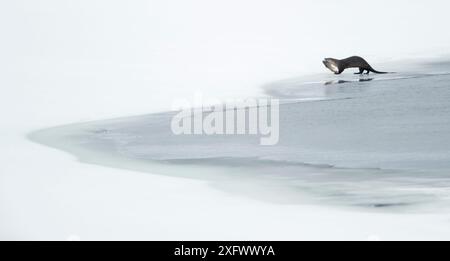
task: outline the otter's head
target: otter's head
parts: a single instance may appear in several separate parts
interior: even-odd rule
[[[340,73],[339,72],[339,60],[332,58],[326,58],[323,60],[323,64],[330,70],[336,74]]]

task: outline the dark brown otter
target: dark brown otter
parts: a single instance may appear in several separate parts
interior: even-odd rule
[[[374,69],[369,65],[367,61],[362,58],[358,56],[353,56],[348,58],[340,60],[332,58],[326,58],[323,60],[323,64],[329,69],[336,74],[341,74],[345,69],[350,68],[359,68],[359,72],[355,73],[356,74],[362,74],[365,70],[367,75],[371,72],[377,73],[380,74],[384,74],[388,72],[381,72]]]

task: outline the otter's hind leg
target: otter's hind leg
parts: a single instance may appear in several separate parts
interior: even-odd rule
[[[363,73],[364,71],[364,69],[363,68],[359,68],[359,72],[354,73],[356,74],[360,74],[359,75]]]
[[[364,73],[368,75],[370,72],[370,70],[366,69],[366,73]]]

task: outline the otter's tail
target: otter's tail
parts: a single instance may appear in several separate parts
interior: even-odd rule
[[[372,73],[382,74],[386,74],[395,73],[393,72],[384,72],[378,71],[374,69],[371,67],[370,67],[369,71],[374,72]]]
[[[382,72],[374,70],[372,72],[379,74],[387,74],[391,72]]]

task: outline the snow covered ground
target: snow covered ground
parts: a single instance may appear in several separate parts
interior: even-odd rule
[[[205,0],[175,1],[105,1],[17,0],[0,3],[0,110],[0,239],[83,239],[172,239],[176,240],[199,239],[251,239],[266,240],[291,239],[446,239],[450,237],[449,215],[367,213],[327,207],[268,203],[216,190],[202,181],[115,169],[80,163],[73,156],[29,141],[25,136],[38,129],[64,124],[169,110],[174,98],[192,96],[196,90],[214,97],[225,98],[259,95],[259,87],[271,81],[323,70],[320,60],[327,56],[343,57],[355,54],[363,55],[375,64],[414,57],[443,55],[450,45],[450,35],[445,34],[450,18],[446,15],[449,5],[446,1],[378,1],[376,5],[356,1],[209,1]]]

